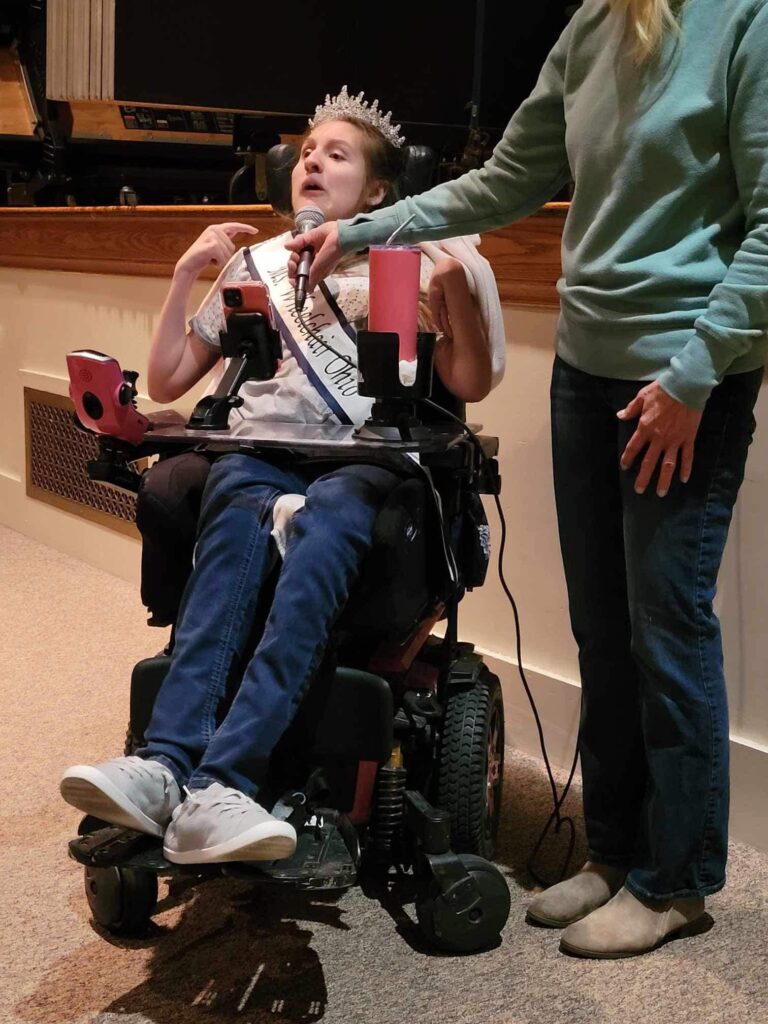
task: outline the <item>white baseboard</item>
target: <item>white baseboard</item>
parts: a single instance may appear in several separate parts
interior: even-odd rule
[[[768,749],[745,739],[732,736],[730,745],[731,763],[731,801],[730,830],[731,838],[768,852],[768,788],[765,783],[768,778]],[[569,769],[573,761],[580,710],[580,687],[575,682],[557,677],[533,668],[526,668],[525,673],[541,719],[548,755],[553,767]],[[487,665],[500,679],[504,696],[507,745],[541,759],[541,749],[533,715],[521,681],[516,661],[496,652],[490,652],[478,646],[477,650],[483,657]]]
[[[140,568],[140,546],[138,540],[39,500],[27,496],[24,482],[11,472],[0,470],[0,523],[54,549],[104,571],[138,585]]]

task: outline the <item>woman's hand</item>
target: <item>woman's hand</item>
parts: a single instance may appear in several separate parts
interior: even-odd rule
[[[435,348],[434,366],[444,385],[458,398],[466,402],[478,402],[487,395],[491,386],[492,369],[488,341],[478,307],[470,289],[463,265],[457,260],[447,257],[437,261],[431,277],[427,297],[435,327],[442,333]]]
[[[208,226],[177,262],[175,271],[196,277],[210,264],[220,267],[224,266],[234,254],[236,250],[233,240],[236,236],[243,234],[258,235],[258,229],[244,223],[227,222]]]
[[[438,261],[432,273],[429,284],[427,296],[430,309],[436,328],[447,338],[452,340],[453,334],[446,296],[446,290],[449,291],[463,288],[469,294],[465,273],[462,264],[456,259],[450,257]]]
[[[333,221],[321,225],[303,234],[298,235],[286,243],[286,247],[291,253],[288,262],[288,275],[291,282],[295,284],[296,274],[301,252],[307,248],[313,248],[315,253],[311,267],[307,290],[310,294],[320,281],[324,280],[333,270],[343,255],[339,245],[338,227],[337,222]]]
[[[639,418],[639,422],[621,457],[621,469],[628,470],[641,451],[646,449],[635,483],[635,491],[643,494],[661,457],[661,464],[656,491],[658,497],[664,497],[668,491],[675,471],[679,462],[681,482],[685,483],[689,480],[693,464],[695,439],[703,412],[691,408],[673,398],[664,391],[658,382],[654,381],[639,391],[637,395],[617,416],[623,420]]]

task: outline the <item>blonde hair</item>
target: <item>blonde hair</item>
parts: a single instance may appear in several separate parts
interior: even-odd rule
[[[609,0],[614,8],[625,13],[628,31],[631,42],[631,53],[637,64],[642,64],[658,50],[667,31],[680,31],[676,11],[682,4],[676,0]]]

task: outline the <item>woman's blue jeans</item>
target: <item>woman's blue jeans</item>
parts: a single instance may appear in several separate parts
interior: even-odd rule
[[[724,886],[727,851],[729,790],[729,731],[720,629],[713,607],[718,571],[755,424],[753,412],[763,369],[727,377],[710,395],[697,436],[693,472],[687,485],[676,478],[665,498],[655,496],[656,476],[642,496],[633,491],[638,464],[624,472],[618,460],[637,424],[615,418],[645,383],[602,378],[576,370],[557,357],[552,377],[551,400],[555,493],[572,628],[578,645],[582,688],[582,711],[579,737],[588,856],[592,861],[629,866],[626,886],[638,897],[661,900],[714,893]]]
[[[219,458],[210,471],[203,497],[194,569],[182,598],[170,668],[158,696],[140,755],[166,764],[181,785],[202,789],[215,781],[255,796],[266,772],[271,753],[290,722],[323,655],[331,626],[344,606],[364,556],[371,547],[374,521],[399,477],[383,466],[345,464],[328,473],[309,465],[272,463],[249,455],[231,454]],[[245,669],[239,689],[222,722],[221,715],[232,665],[245,656],[263,586],[275,565],[275,545],[271,537],[273,505],[279,494],[306,494],[306,505],[297,512],[263,635]]]

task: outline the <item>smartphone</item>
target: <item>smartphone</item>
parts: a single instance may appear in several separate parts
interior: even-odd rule
[[[227,283],[221,286],[221,294],[225,317],[235,313],[262,313],[272,324],[273,320],[272,310],[266,286],[260,282],[245,282],[239,284]]]

